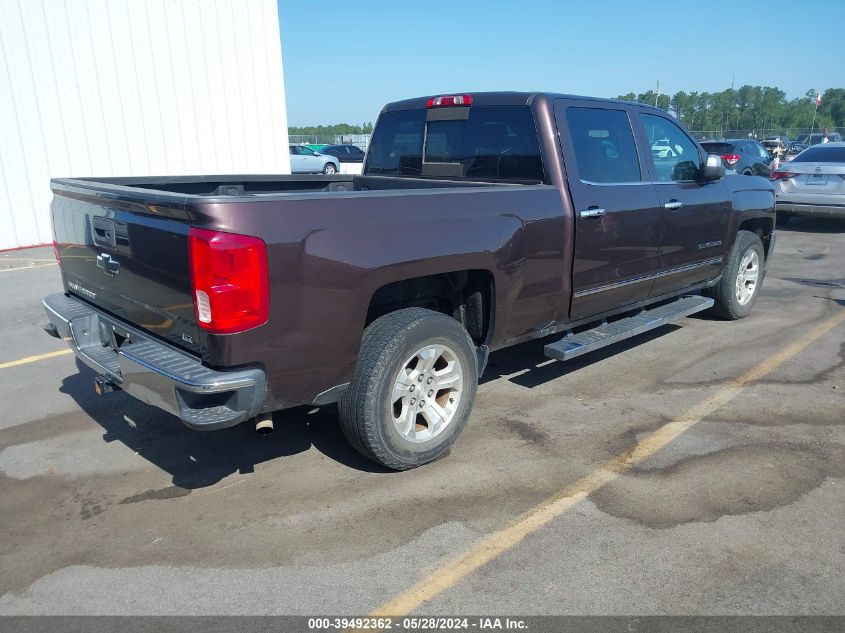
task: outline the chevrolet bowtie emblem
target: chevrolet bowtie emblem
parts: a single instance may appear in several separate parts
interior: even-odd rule
[[[96,259],[97,267],[104,271],[108,276],[114,276],[118,274],[120,265],[117,261],[113,260],[109,254],[99,254]]]

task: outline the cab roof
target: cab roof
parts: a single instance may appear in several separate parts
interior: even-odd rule
[[[628,106],[632,105],[665,113],[662,109],[646,104],[603,98],[548,92],[521,92],[509,91],[487,92],[445,92],[438,95],[430,95],[388,103],[382,110],[382,113],[394,111],[420,109],[426,109],[429,98],[444,95],[460,95],[467,94],[472,95],[472,105],[490,106],[494,105],[513,106],[530,106],[536,99],[541,98],[551,101],[559,99],[606,102]]]

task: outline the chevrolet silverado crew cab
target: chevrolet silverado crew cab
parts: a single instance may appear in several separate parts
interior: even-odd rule
[[[488,352],[560,332],[544,349],[548,357],[563,361],[706,308],[728,320],[747,316],[756,300],[775,244],[773,187],[763,178],[727,175],[718,156],[709,157],[672,115],[647,105],[555,94],[502,92],[425,97],[388,104],[379,116],[361,175],[53,179],[52,213],[64,291],[44,299],[50,334],[67,340],[80,360],[95,370],[98,393],[118,389],[176,416],[193,430],[220,429],[251,420],[264,432],[272,428],[272,412],[301,405],[337,405],[342,429],[354,448],[393,470],[414,467],[443,455],[467,424]],[[674,148],[661,157],[651,150],[659,140]]]

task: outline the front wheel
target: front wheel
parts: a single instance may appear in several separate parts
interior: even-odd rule
[[[765,254],[761,238],[755,233],[742,230],[738,232],[721,279],[714,287],[705,290],[704,294],[713,298],[716,302],[710,311],[717,316],[731,320],[747,317],[759,293],[764,278]]]
[[[334,163],[330,162],[326,163],[323,169],[323,173],[326,175],[332,175],[336,173],[337,173],[337,169]]]
[[[376,320],[366,328],[352,380],[339,405],[340,428],[353,447],[369,459],[395,470],[406,470],[435,460],[448,450],[465,427],[475,399],[478,377],[478,362],[474,344],[461,324],[451,317],[427,309],[407,308],[388,314]]]

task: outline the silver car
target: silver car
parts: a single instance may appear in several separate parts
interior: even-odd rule
[[[783,224],[794,215],[815,215],[828,217],[845,218],[845,142],[829,142],[809,147],[771,173],[770,178],[775,186],[778,221]]]
[[[291,144],[289,147],[292,173],[312,173],[335,174],[339,172],[339,161],[336,157],[319,153],[307,146],[303,145],[295,145]]]

